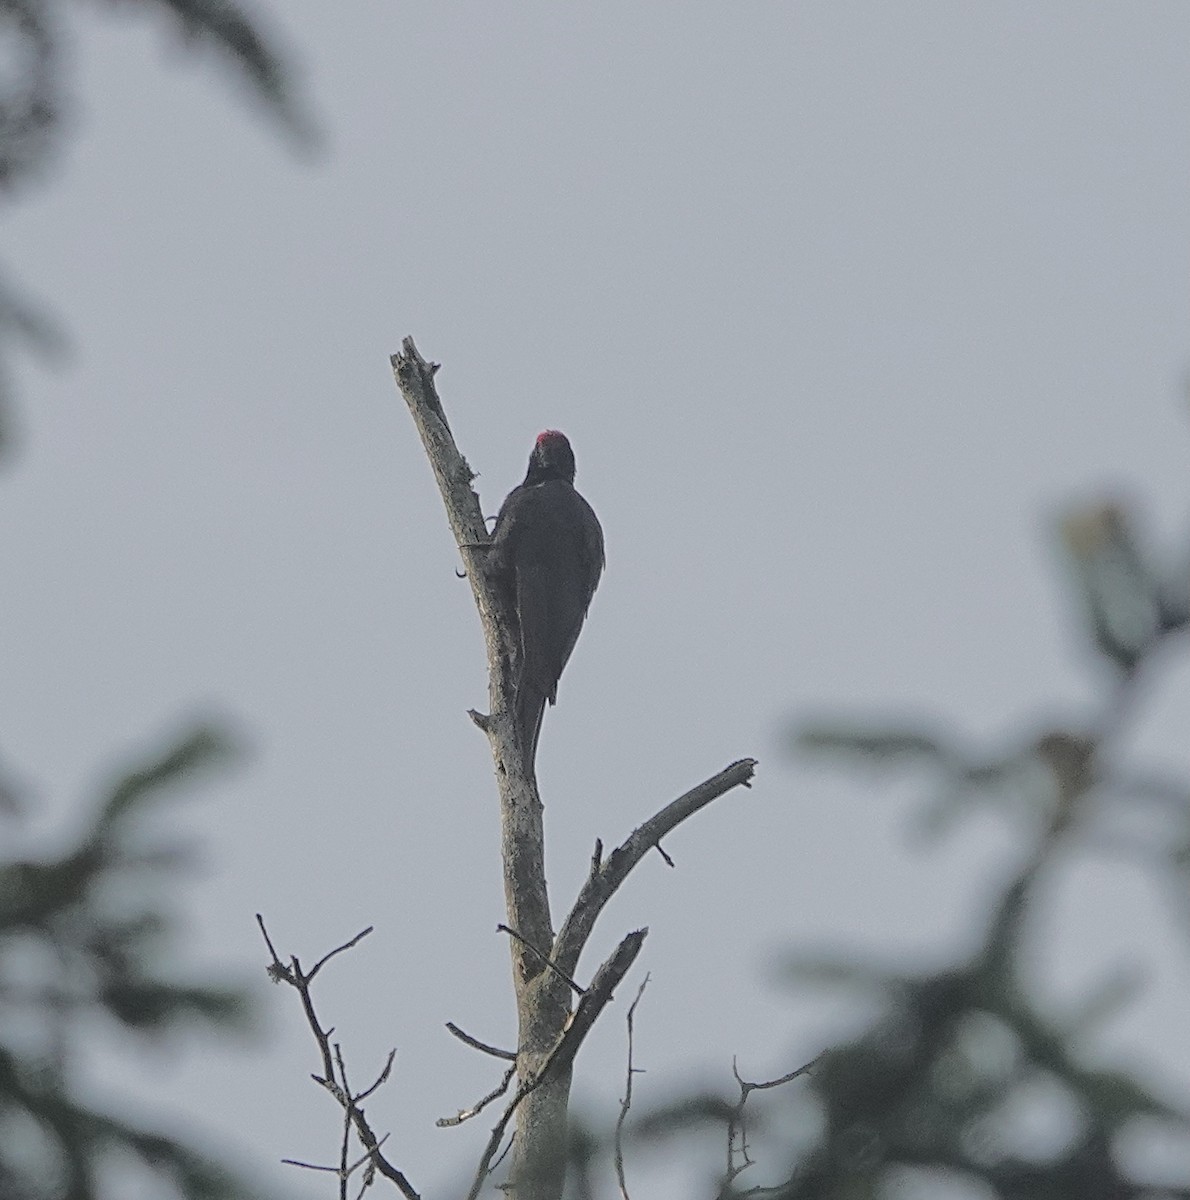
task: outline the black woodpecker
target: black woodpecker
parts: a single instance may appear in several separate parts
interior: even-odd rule
[[[559,678],[574,648],[605,564],[602,528],[590,504],[574,489],[575,459],[568,439],[560,432],[548,429],[537,437],[524,482],[506,497],[497,518],[488,555],[488,569],[505,589],[516,614],[519,655],[516,700],[516,717],[526,773],[534,779],[536,750],[546,701],[555,704]]]

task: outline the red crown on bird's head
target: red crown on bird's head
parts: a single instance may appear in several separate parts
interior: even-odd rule
[[[573,484],[575,473],[575,461],[573,451],[567,437],[559,431],[550,429],[538,434],[530,460],[530,468],[525,482],[539,482],[551,478],[561,478]]]

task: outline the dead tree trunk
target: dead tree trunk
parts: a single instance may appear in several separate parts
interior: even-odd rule
[[[500,801],[505,896],[518,1018],[517,1089],[492,1133],[470,1194],[478,1197],[511,1117],[516,1118],[511,1176],[505,1192],[517,1200],[560,1200],[566,1175],[568,1106],[574,1055],[641,949],[646,930],[630,932],[584,988],[573,982],[580,955],[604,905],[635,864],[680,822],[727,790],[749,782],[756,762],[744,758],[670,804],[639,828],[605,860],[597,843],[588,879],[558,934],[553,929],[546,886],[541,802],[535,781],[526,774],[514,727],[514,622],[499,589],[491,586],[484,568],[489,536],[472,483],[475,476],[457,449],[433,382],[438,365],[424,361],[409,337],[392,361],[396,381],[415,421],[446,507],[448,519],[467,570],[483,628],[489,671],[489,714],[470,713],[490,740]]]

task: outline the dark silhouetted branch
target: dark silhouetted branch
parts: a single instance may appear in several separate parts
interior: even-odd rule
[[[452,1022],[446,1022],[446,1027],[449,1032],[458,1039],[471,1047],[489,1055],[509,1061],[515,1061],[516,1057],[515,1052],[501,1049],[480,1041],[468,1034]]]
[[[728,1124],[727,1169],[724,1182],[730,1185],[737,1176],[754,1164],[748,1153],[747,1130],[744,1118],[747,1101],[752,1092],[778,1088],[812,1072],[823,1056],[819,1055],[813,1060],[776,1079],[762,1082],[745,1081],[739,1074],[735,1058],[732,1064],[733,1075],[740,1089],[740,1096],[729,1117]]]
[[[559,969],[550,958],[539,951],[513,929],[501,923],[497,925],[497,931],[505,933],[520,942],[541,962],[552,971],[576,994],[580,996],[585,995],[585,989],[574,981],[569,975]]]
[[[364,1162],[395,1185],[407,1200],[420,1200],[419,1195],[404,1174],[382,1154],[380,1148],[387,1137],[377,1138],[364,1113],[361,1102],[372,1095],[389,1078],[396,1051],[390,1051],[385,1064],[374,1083],[360,1093],[353,1093],[339,1044],[329,1041],[333,1028],[323,1029],[316,1013],[310,986],[315,975],[332,957],[354,946],[371,932],[371,926],[322,957],[309,972],[303,971],[298,956],[291,956],[288,966],[282,962],[268,933],[261,915],[257,914],[256,919],[272,958],[267,971],[274,982],[285,982],[298,991],[306,1017],[322,1058],[323,1074],[312,1076],[342,1107],[344,1116],[344,1134],[339,1167],[329,1168],[292,1160],[282,1160],[308,1169],[334,1171],[341,1180],[341,1194],[345,1195],[346,1179]],[[347,1162],[349,1133],[353,1130],[365,1151],[365,1157],[353,1165]]]
[[[633,1062],[634,1046],[634,1019],[636,1010],[648,984],[650,976],[646,974],[628,1011],[626,1020],[627,1030],[627,1061],[625,1094],[623,1098],[614,1131],[614,1163],[619,1187],[622,1200],[630,1200],[625,1177],[623,1150],[623,1128],[632,1103],[633,1076],[637,1071]]]

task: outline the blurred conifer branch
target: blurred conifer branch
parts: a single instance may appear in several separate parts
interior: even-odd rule
[[[75,5],[65,0],[0,0],[0,60],[5,64],[0,84],[0,199],[12,197],[22,185],[44,176],[65,128],[71,103],[71,81],[66,75]],[[318,135],[290,57],[279,48],[277,36],[264,30],[261,12],[253,5],[226,0],[105,0],[109,10],[139,9],[163,12],[172,23],[181,42],[220,55],[295,145],[308,150],[317,145]],[[67,342],[61,328],[22,292],[6,271],[0,274],[0,453],[13,441],[11,419],[6,412],[14,393],[9,362],[14,349],[32,349],[51,362],[60,356]]]
[[[167,1133],[97,1110],[81,1098],[75,1076],[79,1047],[98,1021],[110,1021],[136,1039],[160,1039],[195,1023],[220,1030],[245,1024],[249,1013],[242,989],[161,969],[176,947],[178,930],[164,903],[172,882],[191,857],[182,847],[147,836],[160,811],[201,773],[227,761],[234,747],[225,732],[201,725],[157,755],[119,777],[100,798],[82,832],[59,854],[10,860],[0,865],[0,1196],[37,1200],[89,1200],[113,1195],[111,1169],[116,1158],[136,1161],[157,1180],[158,1194],[206,1200],[248,1196],[252,1189],[219,1161]]]
[[[989,801],[1016,820],[1024,835],[1019,864],[1004,880],[976,950],[945,966],[916,971],[843,953],[790,955],[787,976],[800,988],[814,984],[876,1001],[877,1014],[863,1030],[825,1054],[807,1086],[811,1127],[820,1131],[788,1161],[783,1183],[760,1193],[786,1200],[822,1200],[944,1183],[1008,1200],[1071,1200],[1190,1197],[1190,1177],[1154,1179],[1122,1149],[1129,1133],[1145,1127],[1184,1140],[1190,1127],[1190,1102],[1173,1103],[1127,1068],[1104,1068],[1091,1040],[1100,1022],[1134,998],[1144,980],[1133,970],[1118,970],[1070,1013],[1054,1013],[1036,996],[1028,956],[1037,949],[1033,913],[1058,869],[1077,855],[1115,846],[1146,856],[1144,865],[1190,892],[1190,792],[1185,783],[1135,771],[1118,762],[1120,734],[1139,718],[1140,680],[1149,681],[1172,638],[1190,625],[1190,576],[1186,557],[1164,564],[1142,543],[1133,513],[1114,500],[1081,507],[1064,516],[1060,527],[1089,647],[1109,668],[1098,710],[998,751],[975,754],[937,724],[821,720],[803,725],[795,740],[800,751],[920,773],[934,781],[920,827],[935,833]],[[1019,1117],[1042,1094],[1052,1112],[1071,1114],[1069,1130],[1041,1155],[1020,1141]],[[1109,837],[1148,807],[1161,832],[1140,840]],[[720,1191],[721,1200],[743,1196],[729,1176]]]

